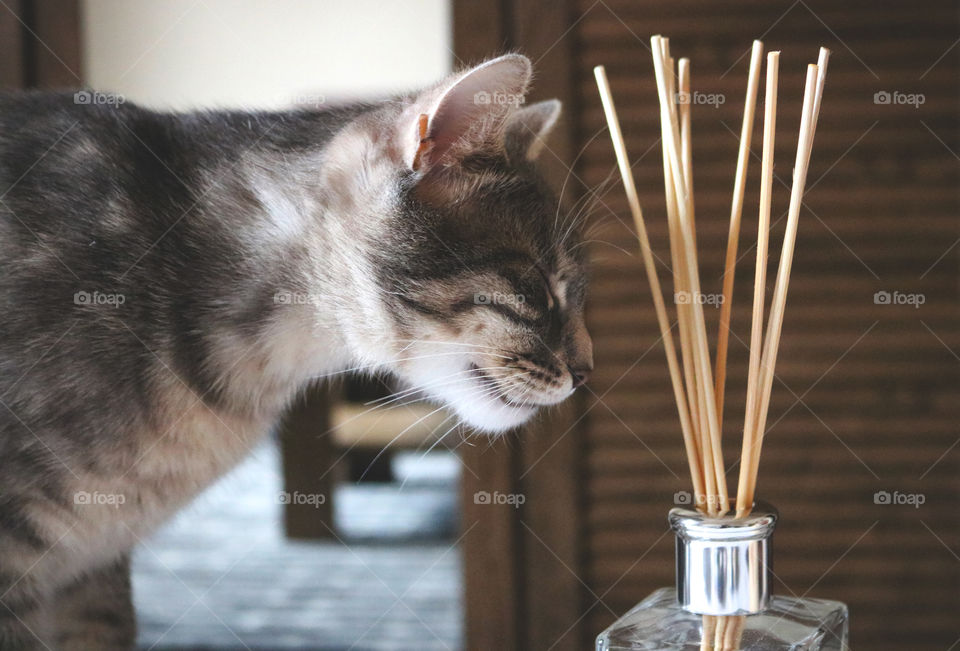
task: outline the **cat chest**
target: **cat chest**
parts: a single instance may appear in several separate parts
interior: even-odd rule
[[[232,418],[214,412],[204,405],[199,404],[159,427],[133,433],[134,445],[120,456],[112,472],[81,473],[75,479],[73,493],[75,518],[67,536],[80,564],[111,558],[141,543],[165,521],[217,479],[234,467],[269,430],[269,423]]]

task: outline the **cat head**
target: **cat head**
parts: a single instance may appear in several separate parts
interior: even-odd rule
[[[388,192],[378,183],[381,195],[365,197],[378,214],[369,221],[377,226],[364,232],[366,259],[375,278],[376,301],[368,304],[363,318],[376,325],[360,343],[366,358],[373,358],[410,387],[451,408],[464,422],[485,431],[501,431],[523,424],[540,408],[561,402],[586,381],[593,367],[591,341],[584,324],[583,306],[586,281],[578,224],[559,208],[558,199],[536,169],[537,158],[548,148],[544,140],[558,119],[561,107],[557,99],[526,105],[525,96],[531,77],[531,64],[525,56],[507,55],[454,75],[434,87],[405,98],[377,119],[384,137],[369,145],[366,173],[374,177],[378,168],[393,170]]]

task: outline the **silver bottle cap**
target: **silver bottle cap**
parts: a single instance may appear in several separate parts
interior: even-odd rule
[[[675,508],[670,511],[669,522],[676,535],[676,562],[678,602],[688,612],[705,615],[748,615],[763,611],[769,603],[772,565],[771,542],[778,515],[776,509],[768,504],[758,502],[749,516],[738,520],[731,516],[711,517],[693,509]]]

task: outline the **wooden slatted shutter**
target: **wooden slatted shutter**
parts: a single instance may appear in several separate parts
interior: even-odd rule
[[[694,90],[724,98],[724,103],[695,106],[693,128],[697,219],[705,291],[719,291],[749,45],[758,36],[772,49],[782,49],[776,173],[788,184],[796,142],[804,66],[824,43],[833,53],[800,229],[759,491],[784,513],[777,540],[777,591],[841,599],[851,605],[854,648],[944,650],[960,638],[960,443],[960,326],[957,285],[960,139],[958,135],[958,17],[954,3],[940,0],[915,7],[866,1],[773,3],[750,0],[735,3],[598,1],[473,3],[455,2],[455,48],[472,60],[510,48],[529,51],[555,87],[570,89],[566,102],[571,158],[583,147],[572,178],[573,198],[595,192],[592,253],[594,276],[587,316],[597,350],[597,372],[573,420],[580,419],[574,438],[555,455],[540,437],[558,437],[564,430],[539,429],[490,458],[478,487],[494,476],[509,490],[522,490],[527,447],[543,450],[553,476],[575,478],[558,495],[574,515],[559,524],[540,516],[536,531],[550,541],[569,540],[561,567],[542,545],[539,573],[526,570],[538,548],[529,548],[524,522],[558,509],[533,499],[518,516],[502,515],[499,553],[514,553],[508,582],[479,583],[484,561],[466,544],[469,647],[490,649],[484,618],[469,610],[481,600],[512,610],[492,625],[510,625],[509,648],[586,648],[595,634],[655,587],[673,583],[673,549],[664,521],[675,491],[687,488],[680,434],[649,294],[619,182],[601,188],[615,166],[591,71],[594,64],[606,64],[621,116],[654,246],[667,261],[658,117],[648,39],[655,32],[671,36],[674,52],[692,58]],[[732,463],[742,421],[750,303],[760,159],[752,159],[734,309],[725,433]],[[578,591],[577,622],[570,605],[542,576],[549,567]],[[925,496],[921,508],[873,503],[877,491]],[[885,103],[885,93],[921,94],[923,104]],[[782,218],[772,232],[771,284],[783,225]],[[492,514],[479,510],[466,516],[482,533]],[[779,185],[774,219],[785,213],[788,189]],[[895,304],[895,293],[922,296],[923,305]],[[542,616],[556,604],[567,625]]]

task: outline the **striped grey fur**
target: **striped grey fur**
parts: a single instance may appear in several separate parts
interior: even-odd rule
[[[530,62],[520,55],[508,55],[451,76],[426,90],[376,103],[321,110],[161,113],[126,104],[77,104],[70,93],[0,94],[0,649],[130,649],[136,635],[129,595],[129,553],[140,540],[240,459],[265,435],[297,393],[312,380],[353,367],[390,374],[480,429],[496,433],[524,423],[541,407],[559,403],[585,380],[593,361],[582,314],[585,280],[578,230],[534,168],[559,111],[557,101],[520,107],[531,77]]]

